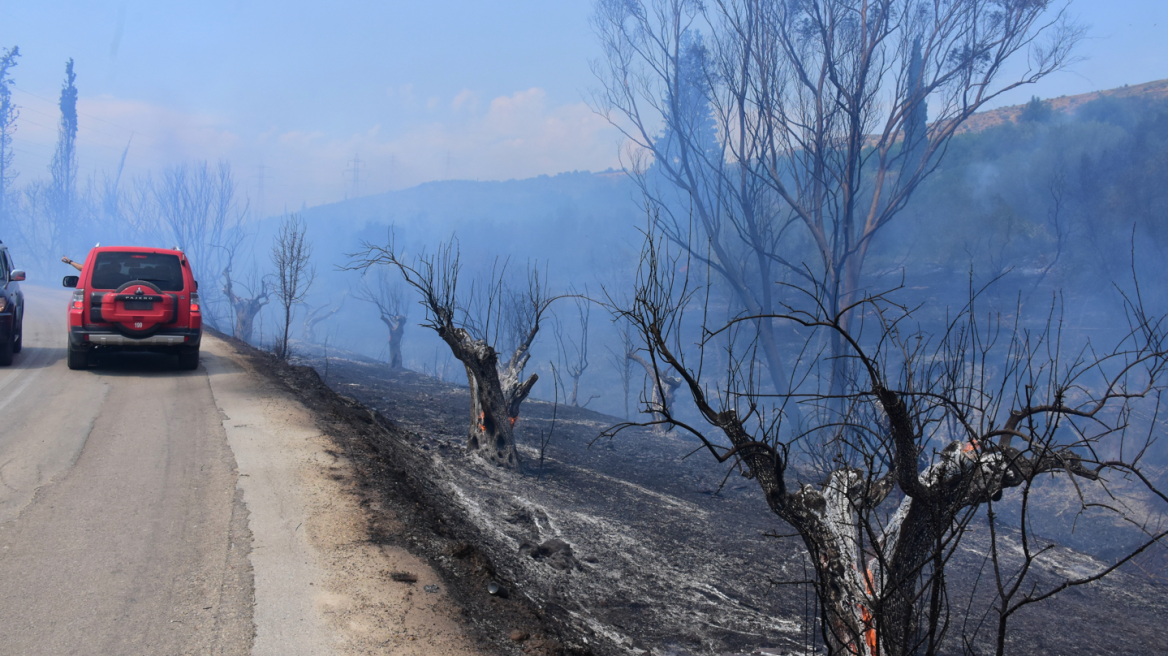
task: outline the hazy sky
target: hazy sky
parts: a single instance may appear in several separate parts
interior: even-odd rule
[[[504,179],[617,166],[618,135],[583,102],[594,81],[588,64],[599,52],[588,22],[593,0],[437,0],[413,2],[202,0],[195,2],[0,0],[0,47],[20,46],[22,56],[14,73],[21,113],[15,147],[22,181],[44,176],[54,142],[65,59],[74,57],[80,95],[79,154],[83,173],[114,167],[129,140],[128,170],[135,174],[186,159],[229,159],[255,205],[263,163],[264,209],[270,213],[339,200],[355,191],[347,170],[358,155],[361,195],[443,178]],[[1072,10],[1092,29],[1080,52],[1087,60],[1009,99],[1010,103],[1168,78],[1168,3],[1163,0],[1080,0]]]

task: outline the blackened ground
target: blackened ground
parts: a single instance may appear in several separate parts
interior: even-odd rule
[[[793,584],[809,577],[799,539],[766,536],[791,532],[768,511],[756,483],[728,473],[702,452],[686,458],[696,445],[675,435],[630,430],[611,442],[592,442],[614,418],[560,405],[555,430],[540,464],[541,437],[551,430],[552,404],[526,401],[516,432],[527,472],[514,474],[482,463],[464,451],[469,403],[466,388],[356,358],[303,359],[309,366],[288,367],[257,351],[256,367],[285,382],[319,413],[323,431],[336,436],[338,450],[355,463],[371,512],[370,539],[405,546],[440,570],[485,647],[500,653],[689,654],[805,653],[815,633],[808,586]],[[1122,573],[1093,586],[1075,590],[1021,612],[1012,619],[1009,653],[1110,654],[1167,653],[1161,629],[1168,614],[1162,588]],[[1060,548],[1042,562],[1046,580],[1063,571],[1092,571],[1100,561]],[[985,541],[973,534],[954,557],[950,572],[975,572],[985,564]],[[971,588],[974,576],[960,573],[951,583],[954,598]],[[408,526],[404,533],[382,530],[381,516]],[[976,606],[983,606],[989,581],[981,580]],[[993,636],[986,625],[976,635],[980,645]],[[491,582],[501,586],[507,598],[487,593]],[[980,619],[980,613],[964,628],[969,634]],[[315,371],[326,372],[327,387]]]

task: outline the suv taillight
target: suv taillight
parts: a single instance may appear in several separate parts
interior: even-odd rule
[[[77,288],[73,292],[71,302],[71,308],[76,309],[83,309],[84,299],[84,289]]]
[[[200,310],[199,306],[200,300],[199,296],[197,292],[192,292],[190,295],[190,312],[199,312]]]

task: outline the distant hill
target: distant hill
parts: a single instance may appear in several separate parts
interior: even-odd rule
[[[637,186],[623,171],[579,172],[517,180],[497,181],[447,180],[305,209],[300,214],[306,224],[317,274],[303,307],[297,307],[292,326],[296,353],[326,358],[348,350],[376,360],[387,355],[387,332],[372,304],[358,300],[353,292],[361,283],[361,273],[344,268],[366,243],[384,246],[393,232],[394,250],[409,261],[422,252],[431,253],[454,235],[459,249],[461,303],[468,303],[472,289],[482,290],[483,281],[505,264],[511,284],[524,288],[528,266],[536,266],[549,295],[575,291],[603,299],[602,286],[622,292],[638,264],[646,215]],[[406,368],[465,383],[465,376],[435,332],[418,326],[427,319],[418,297],[393,271],[389,283],[404,292],[408,319],[403,341]],[[623,414],[622,387],[603,345],[620,343],[610,316],[599,307],[585,306],[591,313],[592,364],[585,388],[589,395],[605,393],[588,407]],[[556,329],[560,323],[571,340],[580,309],[569,299],[556,303],[533,349],[529,371],[538,372],[542,380],[534,395],[551,400],[565,388],[551,385],[555,376],[548,363],[557,359]],[[282,217],[270,217],[253,225],[253,240],[239,249],[244,255],[237,268],[241,274],[269,270],[269,249]],[[340,307],[338,311],[313,331],[317,344],[305,343],[302,321],[309,308]],[[255,330],[264,345],[271,344],[280,321],[274,302],[261,314]],[[377,286],[376,277],[366,281]]]
[[[1069,96],[1063,96],[1042,100],[1053,112],[1070,115],[1087,103],[1104,98],[1144,98],[1152,100],[1168,99],[1168,78],[1141,84]],[[974,114],[957,130],[957,134],[972,132],[978,132],[1007,123],[1017,123],[1027,104],[1019,104]]]
[[[645,220],[644,210],[639,208],[637,187],[623,172],[570,172],[521,180],[495,181],[450,180],[426,183],[411,188],[309,208],[302,213],[319,255],[334,263],[342,263],[359,248],[362,240],[384,245],[391,225],[398,248],[413,252],[433,249],[438,243],[456,235],[460,243],[465,266],[489,268],[494,257],[509,258],[520,267],[529,259],[547,263],[553,279],[581,281],[593,278],[587,271],[613,269],[613,257],[625,261],[637,254],[641,242],[637,230]]]
[[[1042,119],[1020,121],[1025,104],[977,114],[948,151],[944,163],[918,190],[909,206],[875,241],[866,270],[874,290],[906,283],[939,308],[966,295],[971,271],[977,284],[999,279],[992,301],[1006,308],[1021,292],[1037,302],[1054,288],[1073,290],[1076,310],[1068,326],[1093,330],[1109,326],[1119,308],[1098,301],[1115,296],[1110,283],[1129,279],[1134,233],[1144,294],[1168,301],[1168,282],[1158,256],[1168,247],[1168,131],[1168,79],[1150,83],[1044,101]],[[509,258],[508,269],[521,284],[527,264],[537,264],[552,292],[585,291],[598,298],[602,287],[620,294],[636,274],[647,216],[637,183],[621,171],[577,172],[508,181],[441,181],[303,210],[319,274],[306,303],[313,307],[339,303],[360,281],[360,273],[343,269],[364,242],[385,245],[392,225],[396,250],[408,259],[457,235],[463,283],[467,286]],[[341,311],[314,332],[331,349],[354,350],[374,359],[384,354],[386,333],[371,305],[350,298]],[[619,343],[609,315],[593,307],[591,390],[607,390],[590,408],[623,415],[623,397],[604,346]],[[429,331],[416,328],[426,315],[412,297],[405,346],[407,366],[417,371],[456,372],[446,347]],[[266,270],[278,216],[254,225],[255,241],[239,251],[249,256],[239,269]],[[552,322],[532,355],[546,382],[552,380],[549,362],[558,357]],[[568,301],[554,307],[562,326],[574,326],[578,310]],[[261,327],[269,340],[276,321],[267,311]],[[790,241],[793,256],[814,258],[796,241]],[[540,388],[541,398],[552,398],[556,389]]]

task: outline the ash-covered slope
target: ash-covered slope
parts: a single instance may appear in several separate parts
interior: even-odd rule
[[[790,531],[769,512],[755,484],[734,475],[721,487],[727,472],[701,453],[686,458],[696,445],[677,436],[628,431],[611,443],[589,444],[614,418],[562,405],[542,468],[539,462],[540,435],[550,431],[552,404],[528,401],[517,431],[528,472],[522,475],[487,466],[464,454],[467,390],[406,371],[394,372],[371,362],[330,359],[328,382],[414,434],[409,441],[423,455],[424,476],[449,499],[447,521],[475,526],[477,545],[517,596],[531,598],[577,646],[596,654],[746,654],[765,648],[768,653],[806,653],[817,631],[809,586],[796,583],[810,577],[798,538],[767,537]],[[1168,615],[1163,589],[1122,572],[1088,588],[1074,590],[1018,613],[1011,621],[1010,653],[1109,654],[1164,653],[1160,629]],[[973,586],[975,572],[985,565],[986,541],[974,530],[954,559],[951,597],[964,600]],[[1091,571],[1103,563],[1060,547],[1043,558],[1041,579],[1052,582],[1062,570]],[[966,620],[956,618],[949,634],[974,633],[988,602],[988,579],[982,579],[973,607],[984,609]],[[988,647],[994,619],[991,615],[976,633],[976,641]],[[951,652],[960,654],[959,639],[953,639]]]

